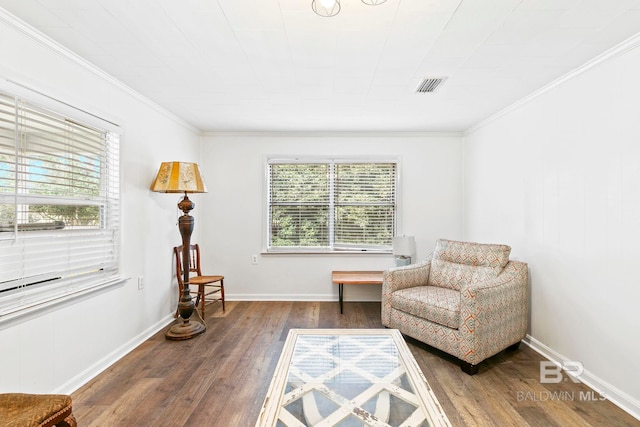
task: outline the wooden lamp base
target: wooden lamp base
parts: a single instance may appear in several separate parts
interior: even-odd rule
[[[187,320],[178,317],[175,322],[165,334],[166,339],[173,340],[185,340],[190,339],[206,331],[206,327],[198,311],[194,310],[193,314]]]

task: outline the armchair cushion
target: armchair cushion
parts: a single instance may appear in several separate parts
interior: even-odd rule
[[[498,273],[495,268],[486,266],[475,266],[463,264],[458,264],[451,262],[438,259],[433,259],[431,265],[431,273],[429,279],[429,285],[434,286],[452,289],[456,291],[460,292],[464,284],[473,284],[493,279],[497,277]]]
[[[464,283],[477,283],[495,278],[500,274],[509,261],[511,248],[507,245],[493,244],[479,244],[440,239],[436,245],[431,263],[431,270],[429,278],[429,285],[444,287],[460,291]]]
[[[433,258],[460,264],[475,266],[485,266],[502,270],[508,263],[511,249],[508,245],[496,244],[485,244],[456,241],[443,239],[438,239],[433,255]]]
[[[391,305],[399,310],[441,325],[447,326],[454,329],[458,329],[460,324],[460,292],[446,288],[431,286],[419,286],[405,289],[394,292],[391,297]]]

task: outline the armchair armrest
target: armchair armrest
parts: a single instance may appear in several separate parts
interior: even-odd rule
[[[393,292],[401,289],[418,286],[423,286],[427,285],[429,275],[430,271],[431,261],[429,260],[417,264],[413,264],[406,266],[392,268],[383,272],[383,294],[384,292],[384,288],[387,287],[389,292]]]
[[[428,257],[426,261],[419,263],[401,267],[392,268],[383,272],[382,294],[381,298],[382,308],[381,307],[382,323],[385,326],[389,326],[390,322],[391,306],[390,304],[391,294],[396,291],[402,289],[419,286],[427,286],[431,263],[431,257]]]
[[[510,261],[500,275],[494,279],[485,282],[463,285],[461,292],[460,310],[461,314],[461,324],[459,330],[462,335],[461,349],[469,363],[476,364],[520,340],[525,336],[528,325],[528,268],[526,263],[517,261]]]

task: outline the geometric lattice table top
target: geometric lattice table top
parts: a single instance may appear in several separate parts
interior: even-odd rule
[[[307,426],[451,426],[449,422],[413,357],[399,331],[391,329],[291,329],[286,341],[256,426],[298,427]]]

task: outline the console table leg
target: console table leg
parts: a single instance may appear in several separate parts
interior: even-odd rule
[[[338,285],[339,291],[339,297],[340,313],[343,314],[344,296],[344,285],[347,284],[353,285],[370,284],[383,284],[383,271],[332,271],[332,283]]]

